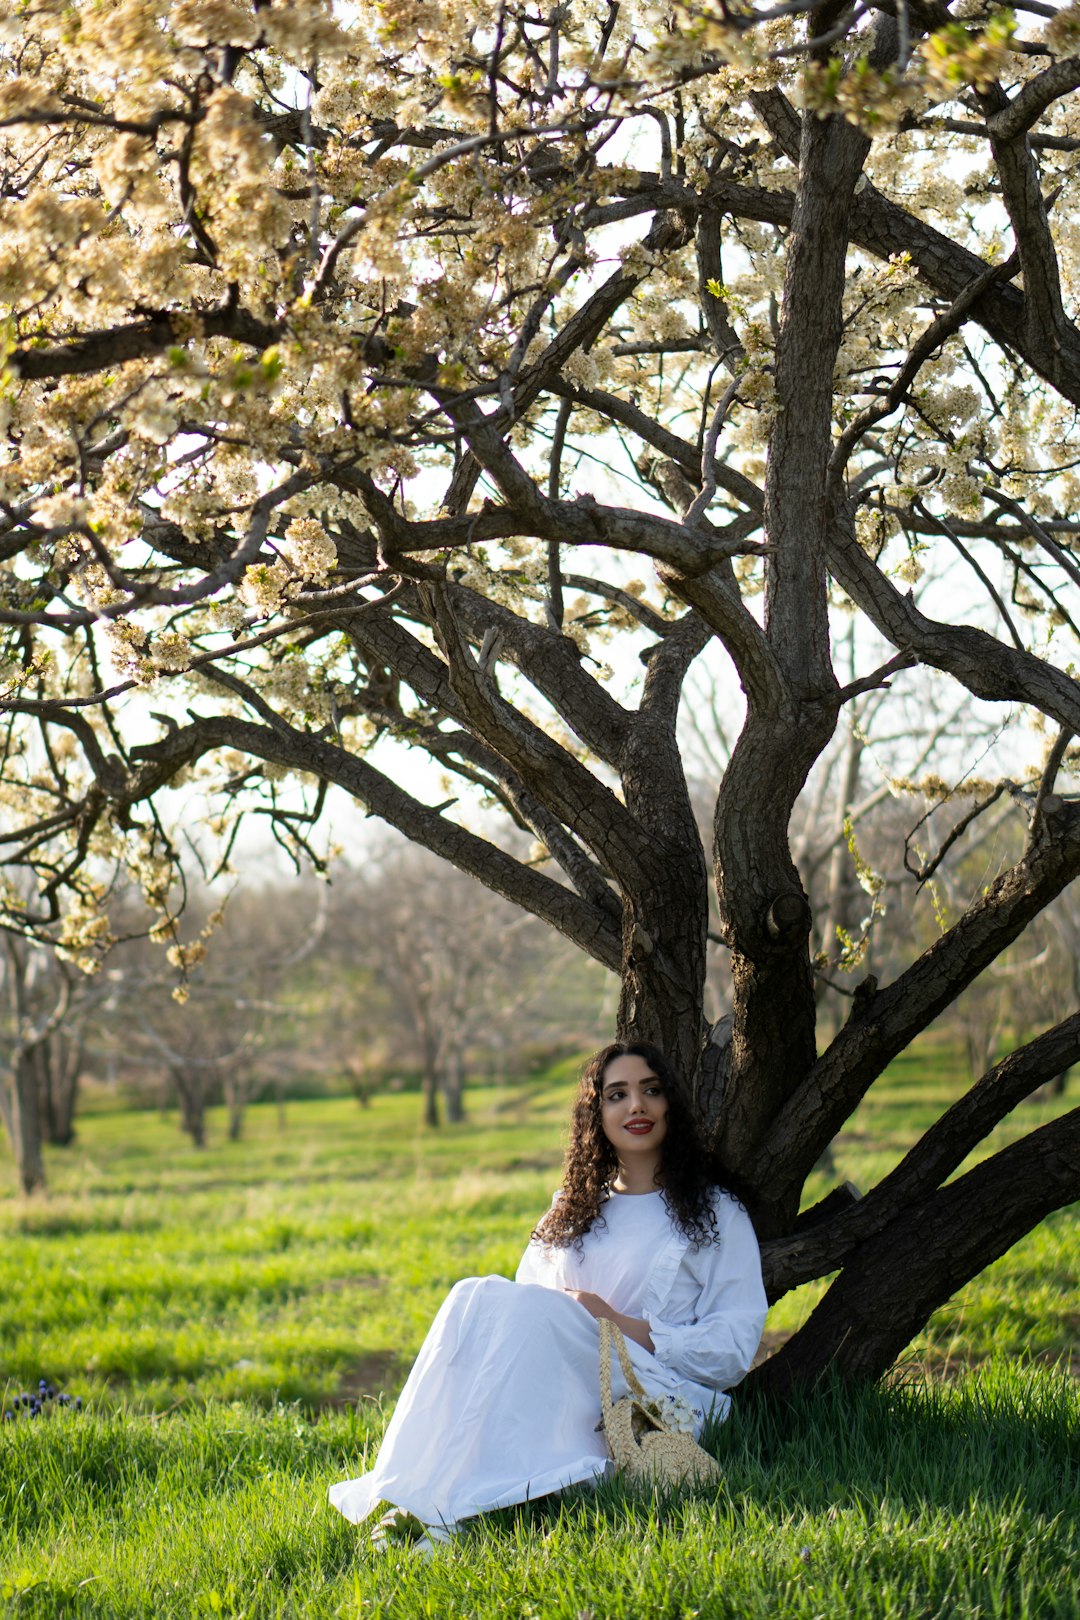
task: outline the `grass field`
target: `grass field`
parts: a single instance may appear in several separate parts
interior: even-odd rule
[[[629,1497],[617,1487],[493,1517],[429,1563],[376,1555],[324,1502],[327,1482],[361,1470],[434,1309],[452,1281],[473,1272],[510,1272],[558,1177],[567,1084],[554,1081],[473,1094],[469,1123],[437,1134],[420,1130],[416,1096],[379,1097],[368,1111],[345,1099],[290,1104],[284,1133],[271,1107],[250,1110],[245,1141],[228,1145],[211,1120],[211,1146],[200,1153],[155,1113],[87,1115],[74,1149],[50,1155],[48,1198],[0,1201],[0,1348],[5,1401],[44,1375],[87,1402],[88,1410],[0,1427],[0,1613],[24,1616],[532,1616],[587,1620],[706,1616],[1072,1616],[1080,1614],[1080,1394],[1064,1367],[1077,1342],[1080,1265],[1077,1212],[1062,1211],[936,1315],[893,1388],[854,1395],[834,1390],[782,1414],[740,1412],[714,1439],[725,1470],[725,1491],[664,1501]],[[901,1063],[836,1145],[836,1174],[866,1184],[895,1162],[942,1095],[960,1083],[947,1064]],[[815,1295],[806,1289],[773,1308],[770,1333],[790,1332]],[[1037,1124],[1068,1101],[1030,1107],[1014,1130]]]

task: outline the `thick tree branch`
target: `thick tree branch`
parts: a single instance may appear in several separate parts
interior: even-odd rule
[[[1080,873],[1080,807],[1059,803],[1056,815],[1044,819],[1044,830],[1032,851],[991,883],[962,917],[887,987],[872,990],[857,1002],[851,1017],[776,1117],[747,1170],[752,1180],[772,1188],[791,1179],[798,1183],[858,1101],[891,1060],[1016,939],[1031,920]]]
[[[920,662],[949,674],[976,696],[993,701],[1028,703],[1074,731],[1080,731],[1080,685],[1071,676],[1023,649],[1009,647],[979,628],[960,624],[943,624],[922,614],[909,594],[904,596],[860,547],[855,537],[853,507],[840,496],[833,503],[833,521],[828,550],[828,570],[856,604],[898,650],[916,656]]]
[[[1057,333],[1076,335],[1066,318],[1062,302],[1059,269],[1036,160],[1023,131],[1005,137],[994,124],[997,113],[1008,114],[1012,109],[1003,91],[997,85],[979,96],[990,129],[992,150],[1010,219],[1024,283],[1023,327],[1030,348],[1056,341]]]
[[[174,346],[184,346],[190,339],[190,317],[171,312],[161,312],[139,321],[99,331],[74,335],[70,339],[48,346],[14,348],[6,361],[20,379],[35,380],[107,370],[126,362],[153,357]],[[224,337],[263,351],[278,341],[283,328],[259,320],[232,300],[220,307],[193,312],[205,337]]]
[[[413,840],[552,925],[608,968],[618,970],[619,938],[608,908],[601,909],[486,840],[453,823],[406,792],[365,759],[324,738],[301,732],[268,710],[266,725],[228,716],[199,717],[157,742],[132,751],[144,763],[120,792],[126,803],[152,792],[155,781],[168,780],[180,767],[218,749],[233,749],[272,764],[314,774],[344,789],[369,811]],[[253,695],[240,682],[229,682],[247,700]]]
[[[511,453],[491,419],[474,415],[462,422],[463,430],[480,465],[488,472],[518,519],[520,532],[575,545],[615,547],[648,555],[687,576],[705,573],[717,563],[737,555],[759,554],[761,547],[745,539],[746,527],[739,521],[720,531],[702,520],[692,532],[666,518],[637,510],[603,505],[588,495],[573,501],[549,499]]]
[[[1039,1087],[1080,1060],[1080,1012],[1043,1033],[999,1062],[931,1126],[904,1158],[871,1192],[832,1220],[764,1245],[763,1262],[771,1300],[803,1282],[837,1268],[857,1245],[880,1232],[908,1206],[926,1197],[960,1166],[965,1158],[1013,1109]]]
[[[993,109],[987,109],[987,131],[997,141],[1010,142],[1030,130],[1052,103],[1080,86],[1080,57],[1060,58],[1043,72],[1025,83],[1011,100],[1003,99]]]
[[[930,1316],[956,1290],[1002,1254],[1047,1215],[1080,1197],[1080,1109],[1075,1109],[995,1155],[923,1201],[909,1206],[872,1238],[859,1246],[803,1328],[748,1381],[748,1394],[782,1395],[797,1384],[809,1384],[829,1372],[845,1379],[875,1379],[881,1376]],[[887,1311],[882,1309],[881,1276],[892,1277]]]
[[[630,883],[649,858],[648,840],[636,820],[609,790],[552,738],[502,697],[490,673],[484,669],[469,647],[444,586],[431,584],[420,587],[448,664],[448,680],[464,722],[497,751],[568,827],[572,826],[600,862],[623,883]]]

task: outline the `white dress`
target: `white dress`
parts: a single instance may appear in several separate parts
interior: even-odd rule
[[[466,1279],[453,1287],[428,1332],[385,1433],[374,1468],[360,1477],[330,1486],[329,1501],[350,1520],[361,1523],[382,1501],[410,1512],[426,1524],[443,1525],[598,1478],[612,1468],[599,1424],[599,1323],[564,1288],[592,1290],[624,1314],[648,1320],[655,1354],[627,1340],[633,1365],[649,1394],[681,1397],[697,1414],[698,1430],[709,1412],[725,1417],[731,1403],[723,1392],[745,1376],[758,1346],[767,1310],[756,1239],[744,1208],[724,1192],[714,1195],[719,1241],[696,1247],[678,1230],[659,1194],[612,1194],[581,1246],[551,1250],[531,1241],[513,1282],[498,1276]],[[618,1365],[612,1368],[615,1399],[626,1391]]]

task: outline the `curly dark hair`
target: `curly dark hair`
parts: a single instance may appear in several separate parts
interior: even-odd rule
[[[661,1050],[648,1042],[613,1042],[594,1055],[584,1068],[574,1102],[561,1194],[531,1235],[551,1247],[567,1247],[578,1242],[598,1220],[603,1221],[602,1209],[619,1166],[615,1150],[604,1133],[600,1115],[603,1078],[608,1065],[621,1055],[641,1056],[663,1086],[668,1105],[667,1126],[657,1178],[666,1206],[678,1229],[697,1246],[719,1241],[712,1197],[716,1184],[713,1166],[703,1147],[677,1077]]]

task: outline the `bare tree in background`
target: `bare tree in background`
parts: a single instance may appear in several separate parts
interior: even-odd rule
[[[100,978],[89,978],[61,961],[47,945],[33,943],[5,929],[0,957],[0,1113],[13,1153],[20,1186],[26,1194],[45,1184],[43,1142],[66,1147],[74,1138],[74,1115],[88,1027],[110,995],[110,984]]]
[[[563,1028],[573,1026],[573,1009],[557,1007],[547,992],[561,944],[531,918],[420,851],[405,849],[368,862],[360,873],[337,875],[333,887],[333,930],[337,940],[370,975],[379,995],[360,992],[350,1015],[358,1053],[369,1043],[390,1042],[404,1060],[420,1068],[425,1123],[438,1126],[443,1106],[450,1123],[464,1119],[467,1071],[471,1058],[505,1048],[520,1049],[536,1017],[563,1018]]]
[[[206,1144],[206,1107],[220,1099],[226,1107],[228,1139],[240,1140],[246,1107],[272,1085],[279,1093],[296,1061],[308,1013],[284,992],[292,976],[318,952],[326,928],[328,908],[325,884],[282,884],[236,898],[209,919],[194,905],[184,920],[188,953],[212,931],[219,932],[218,947],[203,970],[192,974],[179,998],[174,994],[175,980],[164,973],[154,945],[138,940],[115,956],[123,964],[114,996],[121,1006],[112,1033],[112,1054],[121,1070],[164,1069],[179,1102],[181,1127],[198,1147]]]

